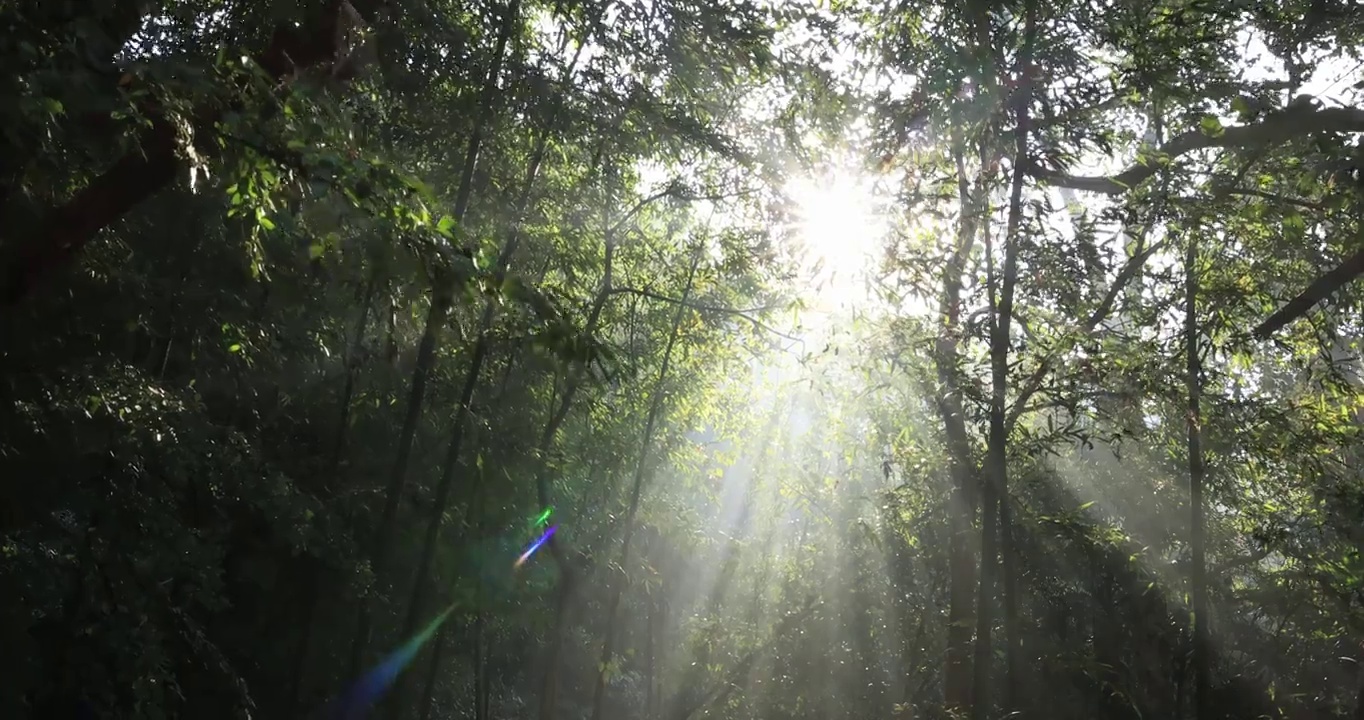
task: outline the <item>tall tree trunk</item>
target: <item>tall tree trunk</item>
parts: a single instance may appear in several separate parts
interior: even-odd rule
[[[344,359],[345,367],[345,376],[338,416],[338,421],[332,445],[332,455],[329,462],[330,472],[333,478],[337,475],[344,453],[351,416],[357,365],[364,346],[364,337],[381,270],[380,264],[375,263],[362,295],[360,314],[357,323],[355,335],[347,346],[347,352]]]
[[[477,576],[475,588],[476,617],[474,625],[473,660],[475,667],[475,710],[476,720],[486,720],[486,703],[487,694],[486,671],[484,660],[486,656],[484,625],[485,607],[484,577],[481,569]],[[433,709],[435,693],[435,685],[444,655],[445,645],[451,630],[448,626],[441,628],[435,639],[430,653],[425,683],[418,703],[420,720],[429,720]],[[477,538],[484,538],[486,531],[485,517],[486,481],[480,468],[471,503],[475,521],[474,533]],[[494,399],[493,404],[499,403],[505,394],[505,385]]]
[[[641,497],[644,479],[648,471],[656,424],[663,405],[664,389],[683,318],[689,309],[688,304],[702,253],[699,244],[694,252],[684,289],[675,314],[651,400],[633,479],[629,505],[626,511],[619,565],[622,575],[611,582],[611,592],[607,606],[605,633],[593,693],[592,720],[601,720],[606,695],[607,668],[612,659],[615,636],[617,631],[616,618],[623,593],[629,579],[628,566],[634,529],[634,523]]]
[[[646,624],[645,671],[646,688],[644,714],[644,720],[653,720],[657,693],[657,653],[658,641],[657,637],[659,628],[658,619],[659,601],[658,597],[649,597]]]
[[[1115,631],[1119,609],[1115,597],[1114,581],[1108,571],[1109,566],[1104,555],[1106,551],[1102,546],[1096,545],[1090,548],[1091,618],[1092,653],[1097,667],[1098,692],[1093,698],[1093,713],[1095,717],[1117,720],[1126,720],[1128,715],[1118,688],[1120,677],[1117,669],[1120,663],[1119,647],[1120,637]]]
[[[1204,522],[1204,482],[1205,470],[1202,446],[1201,419],[1201,368],[1200,345],[1197,317],[1197,298],[1199,290],[1198,257],[1198,239],[1195,232],[1188,233],[1185,263],[1185,334],[1187,413],[1187,444],[1189,475],[1191,568],[1190,579],[1190,592],[1193,615],[1194,708],[1197,720],[1211,720],[1213,709],[1209,704],[1210,658],[1210,632],[1206,582]]]
[[[1003,277],[992,342],[992,398],[990,411],[989,452],[998,513],[1003,584],[1006,676],[1004,707],[1006,712],[1022,711],[1021,647],[1022,635],[1019,625],[1017,573],[1012,506],[1009,492],[1007,403],[1009,351],[1014,297],[1016,287],[1024,169],[1028,162],[1029,112],[1032,93],[1031,68],[1036,32],[1036,0],[1028,0],[1025,9],[1024,39],[1016,73],[1021,83],[1015,94],[1015,153],[1005,237]]]
[[[375,293],[381,273],[381,267],[377,262],[372,269],[362,294],[360,311],[355,334],[348,344],[344,364],[345,377],[329,464],[331,478],[335,478],[339,473],[346,445],[346,438],[350,423],[358,358],[363,350],[364,337]],[[322,598],[319,591],[320,573],[315,567],[305,580],[307,587],[306,606],[302,620],[303,630],[296,654],[290,685],[291,715],[298,716],[301,710],[302,694],[317,612]]]
[[[984,720],[992,714],[991,670],[993,615],[997,553],[998,505],[997,480],[992,478],[982,484],[981,512],[980,516],[981,552],[979,579],[976,609],[976,634],[974,650],[974,671],[972,716],[973,720]],[[996,462],[991,451],[988,462],[993,466]],[[991,468],[986,477],[996,474],[995,469]]]
[[[575,591],[576,575],[573,571],[565,571],[564,567],[569,567],[567,557],[560,564],[560,577],[555,590],[555,603],[553,624],[548,645],[545,652],[545,665],[542,671],[540,704],[538,710],[538,719],[543,720],[554,720],[556,716],[560,673],[560,664],[571,599]]]
[[[975,476],[973,472],[959,471],[953,474],[966,476],[955,481],[951,494],[949,516],[949,600],[947,642],[944,676],[944,704],[950,711],[963,712],[971,708],[972,669],[970,646],[973,634],[975,567],[971,538],[974,515],[971,498],[973,494],[965,484]]]
[[[472,399],[491,347],[491,332],[500,298],[491,298],[485,303],[477,338],[457,403],[456,416],[451,432],[426,531],[401,636],[405,638],[414,632],[423,613],[428,578],[439,542],[440,531],[456,477],[465,431],[471,419]],[[520,221],[528,210],[534,185],[549,146],[549,140],[556,130],[566,90],[561,88],[555,95],[546,124],[539,132],[513,212],[514,221],[496,262],[492,287],[501,287],[521,240]],[[402,704],[406,683],[400,674],[389,702],[396,708],[394,717],[400,719],[403,714]],[[580,58],[583,44],[565,70],[564,85],[568,84]]]
[[[542,720],[552,720],[556,713],[558,694],[559,662],[572,594],[576,589],[576,571],[556,533],[548,539],[545,544],[560,573],[556,594],[554,624],[551,629],[541,680],[539,716]],[[569,413],[581,383],[581,374],[586,369],[570,366],[566,372],[567,378],[564,391],[555,410],[547,422],[538,444],[536,457],[535,484],[539,504],[543,507],[551,507],[548,457],[555,444],[559,430]],[[603,277],[583,332],[584,336],[591,337],[596,332],[604,306],[609,298],[613,284],[614,238],[608,225],[605,241]]]
[[[474,636],[475,698],[475,720],[489,720],[490,684],[487,672],[487,658],[488,654],[487,641],[487,611],[482,605],[483,600],[480,586],[480,605],[475,619]]]
[[[944,677],[944,704],[949,712],[964,712],[972,706],[972,674],[971,643],[975,605],[975,567],[970,538],[978,496],[978,480],[972,443],[966,426],[958,366],[960,359],[960,331],[962,278],[966,261],[974,245],[982,217],[978,213],[961,155],[962,141],[954,137],[961,216],[958,228],[956,248],[943,272],[943,294],[938,311],[943,323],[934,345],[934,359],[939,387],[934,393],[946,437],[951,485],[949,504],[949,612]],[[984,170],[978,176],[977,186],[983,185]]]
[[[396,456],[389,476],[383,512],[373,538],[371,555],[372,571],[377,583],[382,583],[395,528],[398,507],[405,487],[409,460],[424,400],[427,378],[434,363],[438,334],[445,324],[453,299],[454,288],[443,274],[438,274],[419,346]],[[472,193],[472,182],[485,130],[492,117],[498,94],[497,83],[510,36],[519,25],[520,0],[509,0],[497,40],[491,64],[482,89],[480,114],[468,141],[453,216],[460,223],[466,214]],[[374,598],[361,603],[346,676],[355,677],[363,664],[370,640]]]

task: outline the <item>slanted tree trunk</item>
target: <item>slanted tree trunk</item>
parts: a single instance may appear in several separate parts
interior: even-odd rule
[[[542,672],[539,717],[543,720],[553,720],[557,708],[559,659],[563,645],[568,613],[573,593],[576,589],[576,571],[556,533],[547,540],[546,546],[558,568],[560,575],[555,595],[555,614]],[[581,383],[581,369],[570,365],[566,373],[567,377],[565,389],[541,436],[536,456],[535,486],[539,503],[543,508],[552,506],[548,472],[548,457],[555,444],[558,432],[569,413]],[[613,282],[614,236],[609,225],[606,229],[602,280],[583,332],[584,336],[591,337],[597,330],[601,314],[610,295]]]
[[[699,713],[713,706],[721,705],[734,692],[743,685],[743,681],[749,674],[756,660],[763,654],[778,640],[797,625],[806,622],[820,605],[811,598],[798,610],[787,615],[775,624],[769,635],[769,639],[740,658],[730,669],[724,678],[713,687],[704,692],[700,701],[679,707],[675,720],[690,720]]]
[[[457,404],[456,414],[436,490],[403,626],[401,637],[407,637],[414,633],[425,609],[426,589],[429,584],[429,576],[439,542],[440,532],[458,469],[465,431],[472,418],[472,399],[491,347],[491,332],[499,303],[498,298],[491,298],[486,302],[480,321],[478,334]],[[520,219],[527,213],[533,187],[549,146],[549,141],[557,128],[565,91],[561,88],[553,98],[548,119],[538,134],[521,189],[513,210],[514,221],[496,262],[493,278],[493,287],[501,287],[521,240]],[[401,674],[389,699],[395,720],[401,720],[404,710],[403,699],[407,685]],[[585,44],[581,46],[565,70],[564,85],[569,84]],[[606,276],[609,285],[609,269]]]
[[[759,449],[753,460],[753,469],[735,520],[731,526],[724,529],[728,537],[717,574],[708,593],[701,617],[710,621],[718,616],[738,566],[742,544],[749,530],[750,518],[756,497],[760,469],[766,456],[783,411],[777,406],[766,422],[757,445]],[[708,630],[695,640],[691,649],[691,662],[687,664],[680,680],[678,696],[687,701],[686,694],[699,691],[703,680],[707,674],[711,659],[708,649],[712,632]]]
[[[434,363],[438,334],[445,324],[453,299],[454,288],[443,273],[438,273],[418,350],[410,387],[406,412],[386,490],[384,508],[373,537],[371,554],[372,572],[378,582],[382,582],[395,529],[398,508],[405,487],[410,456],[424,400],[427,379]],[[457,223],[463,220],[471,198],[473,178],[486,126],[491,120],[498,94],[497,82],[510,36],[518,26],[521,0],[509,0],[497,40],[492,60],[482,89],[480,115],[468,140],[453,215]],[[372,607],[376,598],[361,603],[347,670],[348,678],[357,675],[364,661],[370,640]]]
[[[1016,73],[1020,78],[1020,87],[1014,92],[1015,140],[1015,155],[1004,241],[1004,265],[991,345],[992,375],[992,392],[989,429],[989,459],[998,510],[1003,585],[1006,675],[1004,706],[1006,712],[1021,712],[1021,632],[1018,614],[1017,566],[1013,535],[1012,505],[1009,491],[1007,402],[1009,353],[1014,296],[1018,273],[1019,234],[1022,214],[1022,192],[1029,149],[1030,109],[1032,83],[1029,77],[1036,32],[1037,0],[1026,2],[1023,44]]]
[[[684,316],[690,309],[687,304],[693,289],[696,273],[702,254],[699,244],[694,252],[682,295],[675,314],[650,403],[632,484],[629,503],[625,516],[619,565],[623,576],[610,580],[611,589],[607,607],[605,632],[593,693],[592,720],[601,720],[605,700],[607,669],[613,657],[615,636],[617,631],[617,615],[622,596],[629,579],[628,568],[635,521],[641,497],[644,480],[648,472],[656,425],[663,405],[665,385]]]
[[[965,413],[959,375],[962,277],[984,219],[975,197],[987,178],[986,162],[977,174],[974,193],[962,157],[965,143],[958,135],[953,139],[958,181],[958,197],[961,209],[955,248],[943,272],[943,293],[939,308],[942,325],[934,345],[933,358],[939,384],[934,397],[944,428],[952,488],[949,501],[949,611],[944,679],[944,705],[949,712],[963,713],[973,706],[971,644],[975,606],[975,568],[971,536],[980,491],[974,450],[965,423]]]

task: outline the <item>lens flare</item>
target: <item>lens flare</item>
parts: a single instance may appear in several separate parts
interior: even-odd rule
[[[396,678],[412,661],[421,649],[435,634],[456,608],[452,603],[448,608],[428,624],[424,629],[393,652],[365,675],[333,704],[333,711],[327,715],[338,720],[357,720],[385,694]]]
[[[557,529],[557,525],[549,527],[540,538],[530,545],[514,564],[514,568],[519,568],[524,565],[527,560],[554,535]]]
[[[457,603],[452,603],[420,632],[386,657],[376,666],[363,676],[348,690],[329,705],[330,710],[326,715],[337,720],[359,720],[388,691],[397,677],[415,658],[423,646],[431,640],[456,608]],[[514,569],[518,569],[556,533],[557,524],[547,528],[541,536],[530,545],[514,564]],[[552,513],[552,508],[546,508],[535,519],[534,526],[540,526],[547,522]]]

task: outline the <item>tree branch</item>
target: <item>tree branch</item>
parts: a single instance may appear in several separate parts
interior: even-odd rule
[[[1333,294],[1347,284],[1364,273],[1364,250],[1360,250],[1333,269],[1320,276],[1301,292],[1254,329],[1253,333],[1255,337],[1262,340],[1268,338],[1283,327],[1307,314],[1313,307]]]
[[[626,293],[658,300],[674,304],[682,305],[697,310],[732,315],[751,323],[757,328],[788,340],[798,340],[773,328],[754,317],[749,313],[760,312],[775,309],[771,306],[763,306],[751,308],[734,308],[675,298],[649,290],[631,287],[616,287],[611,290],[612,294]]]
[[[1275,202],[1322,212],[1328,209],[1325,205],[1319,202],[1285,196],[1256,189],[1246,188],[1233,188],[1225,191],[1231,195],[1256,197],[1271,202]]]
[[[1136,276],[1150,256],[1165,246],[1166,241],[1162,240],[1131,256],[1120,271],[1099,305],[1088,317],[1078,330],[1079,335],[1089,335],[1108,317],[1116,303],[1117,298]],[[1027,410],[1027,402],[1039,389],[1058,358],[1059,353],[1054,350],[1043,359],[1023,386],[1018,396],[1014,401],[1006,420],[1006,426],[1010,433],[1018,419]]]
[[[1296,138],[1324,132],[1351,133],[1364,132],[1364,110],[1343,107],[1315,108],[1304,106],[1272,114],[1257,123],[1226,128],[1214,135],[1198,130],[1188,131],[1174,138],[1160,147],[1155,159],[1138,163],[1115,175],[1107,176],[1078,176],[1044,168],[1034,163],[1027,169],[1031,175],[1052,185],[1111,195],[1122,194],[1158,173],[1164,164],[1163,159],[1172,160],[1193,151],[1210,148],[1235,148],[1260,147],[1283,143]]]
[[[22,246],[0,276],[0,303],[13,304],[23,299],[42,276],[66,262],[105,229],[132,209],[169,185],[185,165],[178,151],[181,133],[177,123],[188,123],[197,128],[211,128],[223,115],[222,105],[209,100],[185,118],[174,119],[163,110],[153,109],[151,127],[141,136],[139,149],[129,153],[62,204],[49,211],[36,236]],[[278,25],[267,48],[253,57],[257,65],[274,81],[286,84],[298,71],[335,61],[343,55],[344,34],[336,32],[349,17],[344,11],[356,12],[350,0],[332,0],[302,28],[287,24]],[[387,0],[356,0],[372,16]],[[226,105],[230,107],[239,103],[235,96]]]
[[[706,200],[715,201],[735,198],[753,194],[757,190],[750,189],[737,191],[732,193],[692,194],[685,191],[680,185],[678,180],[674,180],[666,185],[663,189],[640,199],[613,224],[609,227],[608,232],[613,235],[618,233],[627,223],[645,207],[650,204],[666,197],[672,197],[689,202],[694,202]]]

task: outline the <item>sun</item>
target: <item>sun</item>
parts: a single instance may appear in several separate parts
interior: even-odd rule
[[[825,175],[798,179],[787,185],[785,194],[795,205],[795,232],[803,253],[808,299],[825,311],[844,309],[868,298],[866,279],[877,261],[877,253],[886,229],[884,217],[877,211],[870,180],[850,173],[833,172]]]

